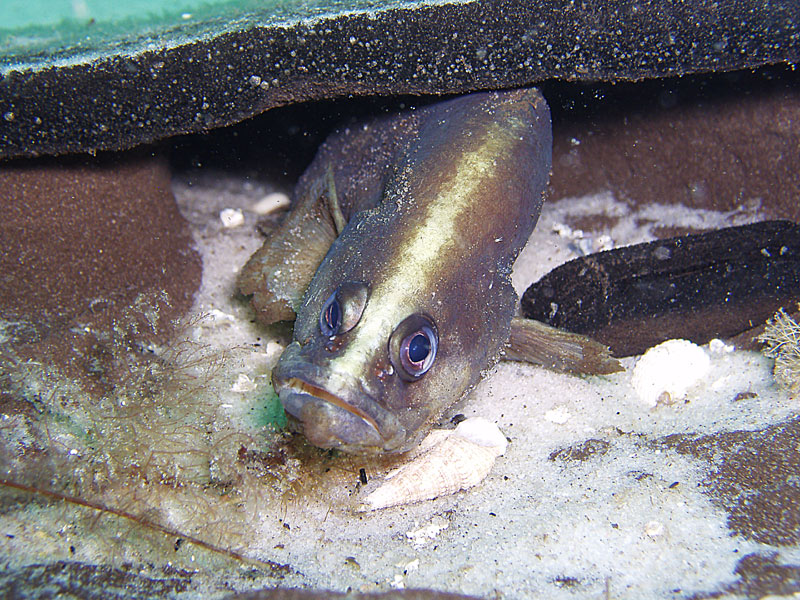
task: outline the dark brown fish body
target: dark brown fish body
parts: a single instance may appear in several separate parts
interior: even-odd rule
[[[359,190],[348,191],[347,207],[359,207],[324,257],[296,311],[294,338],[273,372],[273,383],[288,414],[295,419],[313,444],[353,451],[401,451],[413,446],[433,419],[477,382],[482,372],[497,360],[508,338],[517,300],[510,281],[511,266],[536,224],[550,168],[551,136],[548,108],[537,90],[478,93],[435,104],[381,124],[402,131],[400,143],[380,150],[392,154],[390,165]],[[340,184],[333,176],[327,198],[338,202]],[[351,137],[376,133],[356,128],[339,136]],[[322,164],[309,168],[322,173]]]

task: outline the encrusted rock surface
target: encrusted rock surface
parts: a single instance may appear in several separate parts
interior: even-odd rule
[[[82,363],[77,370],[85,372],[93,361],[91,349],[97,337],[106,335],[123,317],[150,321],[146,326],[137,326],[138,334],[152,333],[189,309],[200,281],[201,266],[187,225],[179,213],[171,191],[170,172],[164,160],[139,153],[92,158],[7,163],[0,166],[0,237],[3,241],[3,251],[0,255],[0,317],[4,322],[4,340],[25,356],[51,355],[59,363]],[[131,314],[139,302],[141,312],[152,312],[149,316]]]
[[[0,158],[125,148],[177,134],[200,131],[237,122],[276,106],[301,101],[359,95],[435,94],[458,93],[479,89],[523,86],[551,78],[576,81],[619,81],[746,69],[768,64],[793,64],[800,55],[800,7],[792,0],[778,0],[767,5],[757,1],[665,4],[657,0],[621,3],[511,0],[476,0],[465,2],[386,3],[383,7],[336,9],[274,17],[274,7],[242,12],[226,5],[226,14],[195,26],[185,36],[186,22],[130,33],[129,38],[85,48],[85,37],[73,47],[27,55],[14,49],[0,53]]]

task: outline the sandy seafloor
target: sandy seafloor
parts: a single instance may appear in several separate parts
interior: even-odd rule
[[[298,502],[259,506],[246,551],[249,555],[290,565],[296,572],[277,584],[339,590],[374,591],[403,586],[455,591],[488,598],[670,598],[717,591],[737,580],[734,570],[743,555],[771,549],[732,533],[726,524],[727,513],[703,491],[709,465],[648,442],[670,434],[709,433],[739,429],[754,430],[797,414],[796,402],[772,380],[772,362],[755,352],[706,349],[711,359],[711,371],[677,404],[652,407],[637,396],[629,383],[635,359],[625,359],[626,372],[604,377],[575,377],[520,363],[499,363],[473,392],[445,415],[483,416],[498,424],[511,443],[484,483],[470,490],[436,500],[369,513],[355,512],[362,490],[355,472],[321,481]],[[254,204],[271,190],[260,184],[230,178],[205,176],[176,179],[175,190],[181,209],[192,225],[204,263],[204,280],[195,310],[213,315],[196,332],[205,344],[252,348],[255,338],[261,338],[258,349],[241,353],[225,374],[231,389],[224,400],[227,411],[250,405],[243,398],[264,388],[280,350],[253,321],[248,307],[233,298],[236,272],[263,239],[255,230]],[[514,284],[518,293],[550,269],[582,252],[653,239],[654,226],[710,228],[761,220],[757,208],[749,207],[733,213],[693,210],[677,206],[643,206],[636,213],[607,193],[595,196],[547,201],[536,229],[514,268]],[[584,443],[588,439],[602,440],[606,450],[583,460],[550,460],[552,452]],[[570,218],[616,216],[613,229],[582,233],[564,225]],[[218,214],[225,208],[241,209],[244,220],[241,226],[224,228]],[[383,474],[364,461],[371,489]],[[800,555],[794,548],[781,548],[782,559],[796,563]]]

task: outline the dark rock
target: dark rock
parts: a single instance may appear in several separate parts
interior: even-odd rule
[[[636,84],[602,85],[579,91],[556,86],[543,89],[552,109],[554,143],[550,198],[574,197],[610,190],[620,200],[636,203],[681,204],[690,207],[725,211],[762,209],[767,217],[800,220],[800,177],[800,160],[797,124],[800,120],[800,88],[796,74],[778,69],[765,69],[755,73],[738,73],[715,77],[691,77]],[[602,223],[574,223],[584,229],[602,228]]]
[[[778,553],[771,553],[767,555],[748,554],[739,561],[734,571],[738,577],[738,581],[723,587],[723,589],[707,593],[694,594],[690,596],[690,600],[699,600],[729,597],[758,599],[762,598],[784,596],[792,596],[800,590],[800,565],[792,564],[782,564],[778,559]]]
[[[568,576],[564,575],[558,575],[553,580],[554,585],[559,588],[577,588],[581,586],[581,580],[575,577]]]
[[[760,543],[781,546],[797,544],[800,540],[800,484],[797,480],[800,464],[800,419],[794,419],[754,431],[733,431],[705,435],[675,434],[654,442],[656,446],[670,448],[681,454],[692,456],[708,464],[708,475],[704,481],[704,489],[716,504],[728,513],[727,523],[732,532]]]
[[[17,568],[5,569],[0,575],[0,587],[6,600],[34,600],[56,598],[79,598],[83,600],[148,600],[152,598],[173,597],[177,594],[186,590],[191,582],[190,575],[153,578],[140,574],[137,569],[118,568],[105,565],[95,565],[79,562],[59,561],[50,564],[32,565]]]
[[[82,362],[81,372],[92,372],[92,365],[103,359],[96,343],[99,333],[113,328],[123,315],[149,322],[140,326],[129,323],[145,339],[189,309],[201,275],[201,264],[187,226],[178,211],[170,188],[170,173],[163,160],[141,156],[117,155],[97,158],[6,163],[0,167],[0,204],[3,216],[0,227],[5,252],[0,253],[0,313],[8,343],[23,357],[50,355],[58,363]],[[131,316],[138,303],[141,315]]]
[[[149,24],[120,38],[77,32],[62,48],[15,46],[15,39],[30,40],[23,32],[17,32],[0,55],[0,158],[126,148],[175,134],[199,131],[234,123],[273,107],[304,100],[362,95],[459,93],[477,89],[522,86],[547,79],[620,81],[752,68],[765,64],[794,63],[800,55],[800,6],[793,0],[669,4],[654,0],[622,3],[509,0],[475,0],[455,3],[421,3],[417,6],[345,8],[340,12],[275,14],[269,9],[237,9],[229,4],[192,29],[183,21]]]
[[[228,596],[225,600],[478,600],[473,597],[432,590],[398,590],[376,593],[360,593],[352,592],[344,593],[321,590],[275,589],[265,589]]]
[[[547,459],[554,461],[559,460],[562,461],[585,461],[594,456],[602,456],[608,451],[610,444],[608,441],[600,439],[588,439],[581,443],[567,447],[561,448],[552,452]]]
[[[685,338],[702,345],[714,338],[730,338],[764,323],[781,308],[792,310],[800,299],[800,227],[789,221],[767,221],[759,223],[623,247],[574,259],[554,269],[528,288],[521,298],[523,316],[590,337],[608,346],[617,357],[640,354],[650,347],[671,338]]]

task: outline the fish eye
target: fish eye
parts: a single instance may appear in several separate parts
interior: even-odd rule
[[[420,314],[415,314],[404,319],[391,335],[389,343],[390,358],[394,367],[403,379],[410,381],[416,380],[423,376],[433,365],[438,347],[438,335],[433,321],[427,316]]]
[[[344,282],[326,300],[320,312],[319,321],[320,332],[325,336],[330,337],[345,333],[353,328],[359,321],[367,300],[368,290],[366,284],[359,282]]]
[[[336,292],[334,292],[325,303],[320,314],[320,329],[324,336],[332,336],[337,333],[341,324],[341,310],[339,302],[336,296]]]

